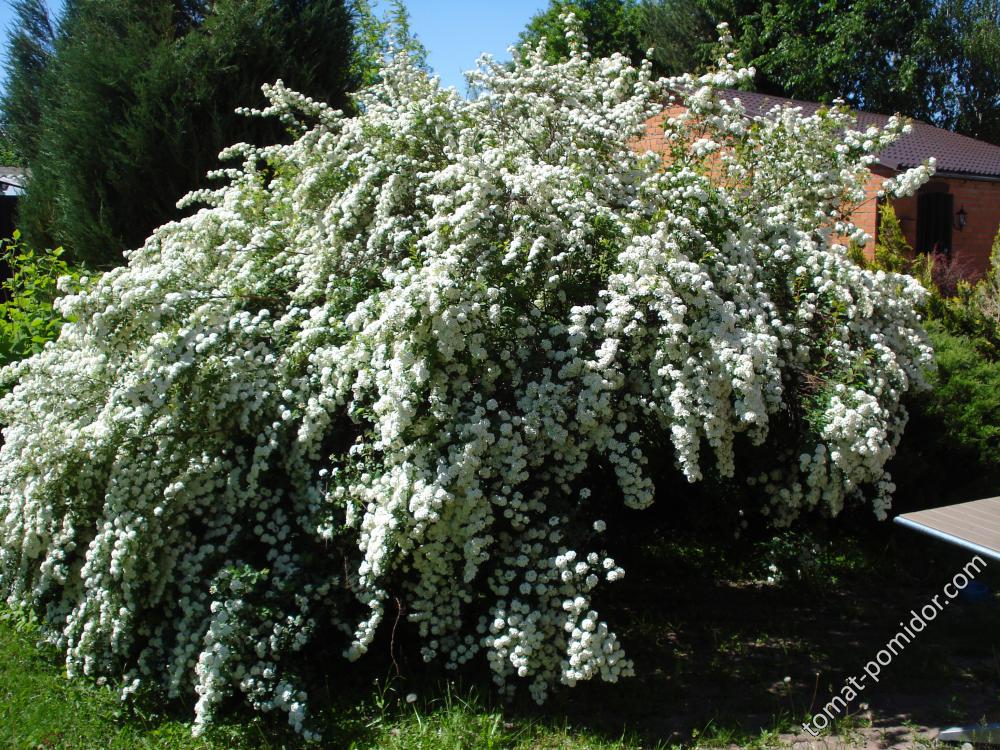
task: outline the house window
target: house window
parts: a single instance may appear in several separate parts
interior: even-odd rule
[[[952,242],[952,221],[954,197],[947,192],[947,186],[941,183],[931,183],[917,195],[917,241],[915,249],[919,252],[932,252],[936,251],[950,253]]]

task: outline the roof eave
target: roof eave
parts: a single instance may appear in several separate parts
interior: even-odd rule
[[[975,181],[1000,183],[1000,174],[985,174],[948,171],[936,171],[932,178],[957,179]]]
[[[936,170],[930,179],[938,178],[949,179],[960,179],[973,181],[996,182],[1000,182],[1000,174],[986,174],[982,173]],[[879,158],[872,166],[879,166],[895,173],[900,173],[914,167],[901,163],[893,165]]]

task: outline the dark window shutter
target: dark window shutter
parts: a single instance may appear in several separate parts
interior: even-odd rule
[[[919,252],[925,252],[929,251],[930,247],[927,241],[928,235],[929,211],[929,202],[932,196],[928,194],[919,194],[917,200],[917,240],[915,249]]]
[[[942,242],[942,246],[950,252],[952,248],[952,226],[953,228],[952,218],[954,214],[954,196],[950,194],[943,196],[946,199],[943,201],[942,232],[941,238]]]
[[[917,235],[916,250],[920,252],[932,252],[936,245],[942,250],[950,250],[952,242],[952,223],[954,196],[947,193],[927,193],[918,195],[917,218]]]

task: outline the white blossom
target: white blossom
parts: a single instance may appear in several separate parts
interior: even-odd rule
[[[591,606],[595,589],[626,574],[603,548],[595,503],[641,509],[655,501],[654,471],[671,462],[693,483],[709,471],[731,476],[751,465],[761,512],[783,525],[810,508],[835,515],[848,500],[868,496],[883,516],[893,487],[884,470],[906,421],[901,397],[920,383],[931,356],[914,307],[922,292],[912,279],[856,268],[835,238],[852,233],[845,207],[862,195],[867,159],[902,129],[855,131],[837,108],[806,117],[792,108],[753,119],[715,91],[753,75],[727,58],[711,73],[658,82],[620,56],[592,61],[578,40],[569,61],[548,64],[541,49],[519,55],[510,67],[485,60],[469,79],[480,95],[469,102],[399,57],[359,99],[359,115],[350,117],[274,84],[268,109],[299,134],[291,145],[228,148],[242,166],[220,171],[227,184],[188,197],[207,206],[158,230],[129,260],[58,303],[69,321],[53,346],[2,373],[13,387],[0,404],[0,588],[9,604],[36,607],[72,673],[123,677],[127,694],[145,680],[194,699],[200,728],[231,694],[260,711],[283,710],[294,727],[306,731],[307,686],[295,669],[303,651],[339,638],[346,659],[359,659],[400,610],[422,640],[422,656],[454,668],[484,657],[504,691],[523,681],[538,701],[554,686],[596,678],[613,682],[634,672],[610,623]],[[672,90],[690,109],[664,126],[676,153],[668,165],[631,147]]]

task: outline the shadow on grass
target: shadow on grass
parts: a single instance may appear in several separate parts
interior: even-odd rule
[[[911,618],[911,610],[922,608],[973,556],[885,523],[860,536],[844,537],[810,560],[800,577],[768,582],[768,574],[730,564],[722,553],[686,538],[648,543],[626,566],[630,576],[604,611],[614,610],[625,648],[637,665],[637,677],[617,685],[588,684],[560,694],[547,711],[562,711],[574,724],[613,733],[627,727],[647,742],[711,744],[704,729],[722,745],[752,744],[755,737],[787,733],[802,734],[801,722],[823,708],[851,676],[860,677],[866,665]],[[911,724],[930,726],[1000,719],[1000,600],[993,594],[982,602],[955,600],[885,667],[849,708],[870,715],[873,727],[901,731]],[[993,592],[1000,590],[1000,571],[988,568],[980,578]],[[747,561],[766,562],[760,550]],[[803,548],[812,543],[808,536],[799,537]]]
[[[492,695],[485,675],[466,675],[458,686],[397,654],[404,676],[387,679],[388,649],[384,643],[363,666],[350,665],[334,655],[317,661],[323,695],[312,694],[313,715],[324,736],[322,747],[445,748],[577,748],[672,745],[770,747],[801,732],[801,722],[820,708],[893,637],[912,609],[921,608],[972,556],[887,524],[860,523],[851,535],[829,536],[799,531],[767,540],[720,547],[695,534],[652,528],[619,541],[618,558],[629,572],[624,582],[610,588],[599,609],[610,614],[638,674],[615,685],[592,683],[556,692],[541,709],[520,695],[513,704],[502,704]],[[77,748],[296,748],[303,744],[276,715],[243,720],[237,711],[201,740],[189,737],[193,705],[163,702],[151,694],[125,709],[112,690],[63,680],[54,651],[27,648],[32,629],[7,620],[0,628],[0,719],[0,740],[12,747]],[[846,739],[857,725],[877,728],[885,742],[909,735],[915,726],[1000,719],[1000,600],[993,596],[982,602],[955,601],[902,652],[859,697],[837,729]],[[988,568],[980,579],[1000,591],[1000,575]],[[404,699],[411,692],[419,697],[412,706]]]

